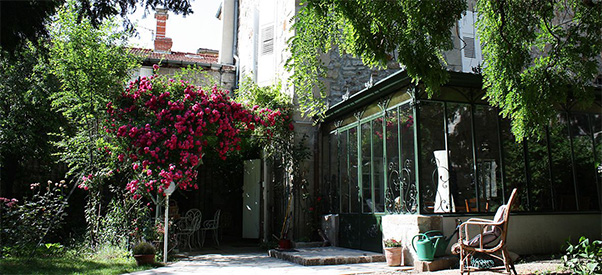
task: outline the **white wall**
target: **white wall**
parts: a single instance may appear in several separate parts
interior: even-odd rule
[[[602,214],[525,215],[519,215],[511,214],[507,238],[509,251],[522,255],[564,253],[563,249],[569,237],[574,244],[582,236],[586,236],[591,239],[602,240]],[[445,237],[449,236],[454,232],[456,225],[456,218],[464,221],[470,218],[477,218],[476,216],[466,217],[443,217],[439,215],[424,216],[420,215],[385,215],[382,220],[383,239],[394,238],[402,242],[404,249],[404,256],[406,265],[413,265],[413,261],[418,258],[413,250],[411,242],[413,237],[420,232],[424,232],[432,230],[443,230]],[[450,250],[451,244],[457,242],[457,235],[450,240],[450,245],[446,250],[447,254],[451,254]],[[479,216],[478,218],[492,219],[492,216]]]
[[[547,254],[565,252],[560,249],[570,237],[573,242],[577,241],[579,237],[584,235],[592,239],[602,239],[602,214],[569,214],[547,215],[515,215],[511,214],[508,234],[507,238],[509,250],[520,255],[537,254]],[[469,218],[467,217],[443,217],[443,230],[446,236],[452,233],[455,228],[455,219],[460,218],[463,222]],[[491,216],[482,216],[481,218],[491,219]]]
[[[259,86],[265,86],[273,84],[280,80],[285,84],[290,74],[285,70],[284,65],[290,54],[287,50],[287,46],[286,41],[292,36],[291,25],[291,21],[295,14],[295,1],[277,0],[248,0],[239,2],[239,14],[238,55],[240,59],[240,73],[244,76],[251,76]],[[262,43],[266,35],[273,36],[273,48],[271,52],[267,54],[263,53]],[[266,28],[271,28],[269,34],[265,32]],[[288,91],[291,96],[293,91]],[[289,87],[282,87],[286,89]]]

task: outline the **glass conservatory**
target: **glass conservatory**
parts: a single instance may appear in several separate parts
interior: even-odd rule
[[[328,198],[330,213],[338,214],[340,246],[379,251],[381,246],[381,218],[386,215],[398,214],[415,215],[438,215],[453,217],[494,213],[499,205],[504,203],[513,188],[519,188],[518,207],[512,212],[521,214],[588,213],[600,213],[601,203],[602,115],[600,101],[600,89],[596,90],[596,103],[588,109],[578,109],[574,106],[563,106],[547,129],[545,138],[516,143],[510,129],[510,122],[500,117],[497,109],[489,106],[484,99],[480,75],[451,72],[449,83],[429,99],[420,85],[414,86],[403,70],[331,107],[322,128],[322,180],[320,187],[323,197]]]

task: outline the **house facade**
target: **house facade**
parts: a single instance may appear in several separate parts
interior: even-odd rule
[[[596,94],[596,104],[584,110],[571,105],[558,109],[557,119],[551,123],[544,140],[515,143],[508,121],[500,117],[498,111],[483,100],[482,79],[477,73],[481,62],[480,44],[474,28],[477,16],[471,7],[451,32],[455,49],[444,53],[451,79],[437,94],[429,98],[421,84],[413,85],[404,70],[397,64],[389,64],[386,70],[373,70],[363,65],[360,60],[333,51],[321,57],[329,70],[327,78],[323,79],[327,91],[329,108],[324,121],[316,125],[306,118],[295,115],[295,133],[298,139],[304,138],[313,156],[302,165],[305,193],[298,192],[292,206],[292,239],[301,240],[313,234],[316,228],[308,225],[317,218],[331,242],[338,246],[375,251],[382,251],[382,238],[398,238],[404,242],[408,262],[413,261],[410,239],[421,231],[442,230],[446,236],[452,234],[457,222],[472,217],[491,217],[499,205],[506,202],[512,189],[518,187],[519,197],[512,211],[509,235],[509,249],[519,254],[556,253],[569,237],[574,240],[583,235],[596,239],[602,235],[601,219],[602,181],[599,165],[602,158],[602,115],[601,90],[598,85],[591,90]],[[222,21],[231,21],[232,44],[223,47],[231,47],[239,79],[246,74],[260,85],[270,85],[279,80],[285,83],[288,77],[284,64],[290,54],[286,50],[286,40],[292,36],[291,23],[299,8],[299,1],[224,0]],[[262,238],[269,239],[280,230],[266,222],[278,216],[274,188],[279,179],[270,175],[269,164],[264,162],[262,192]],[[312,198],[311,203],[321,212],[312,217],[304,196]],[[295,100],[295,87],[285,86],[287,93]]]
[[[159,65],[160,69],[157,73],[160,75],[173,75],[180,72],[183,68],[194,67],[199,69],[203,72],[189,77],[199,85],[209,83],[213,83],[219,85],[223,90],[233,91],[237,86],[235,66],[231,63],[226,63],[219,59],[219,51],[210,49],[199,48],[196,52],[179,52],[171,50],[173,42],[171,38],[165,36],[169,17],[167,10],[158,8],[155,15],[156,21],[156,25],[153,49],[137,48],[131,48],[129,52],[141,58],[142,63],[140,69],[133,74],[133,78],[148,76],[154,75],[153,65]]]

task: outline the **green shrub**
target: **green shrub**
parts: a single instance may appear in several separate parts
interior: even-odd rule
[[[591,241],[587,238],[583,236],[579,239],[579,243],[574,245],[569,242],[563,260],[564,266],[570,269],[573,274],[598,274],[602,273],[602,241],[598,240]]]
[[[154,255],[155,253],[155,249],[153,245],[147,242],[140,242],[142,243],[138,243],[133,249],[133,254],[136,255]]]
[[[57,234],[61,232],[62,226],[67,215],[65,210],[68,206],[66,195],[68,191],[68,184],[63,180],[59,182],[35,183],[30,186],[33,194],[30,198],[24,198],[21,204],[16,199],[9,200],[5,198],[0,198],[0,217],[3,221],[0,233],[0,246],[13,248],[10,254],[15,255],[26,254],[33,249],[37,250],[41,249],[45,251],[57,248],[56,246],[41,248],[35,246],[44,238],[44,241],[49,240],[57,239]]]

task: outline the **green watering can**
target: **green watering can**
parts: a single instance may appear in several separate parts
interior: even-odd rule
[[[432,261],[436,257],[443,256],[451,238],[452,237],[446,239],[441,231],[434,230],[419,234],[414,236],[412,240],[412,245],[414,249],[417,254],[419,260],[424,261]]]

